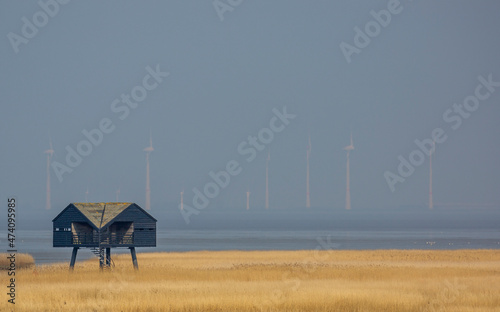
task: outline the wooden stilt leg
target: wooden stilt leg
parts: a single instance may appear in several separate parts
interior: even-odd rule
[[[111,261],[111,256],[110,247],[106,248],[106,266],[109,267],[110,267]]]
[[[131,252],[132,260],[134,267],[134,269],[138,270],[138,265],[136,256],[135,247],[129,247]]]
[[[99,248],[99,264],[100,270],[102,270],[104,265],[105,260],[104,259],[105,256],[104,252],[104,248],[100,247],[102,248]]]
[[[74,247],[72,253],[72,255],[70,265],[70,271],[73,271],[74,269],[74,265],[76,260],[77,252],[79,248],[78,247]]]

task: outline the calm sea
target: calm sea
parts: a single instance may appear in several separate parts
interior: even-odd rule
[[[193,217],[188,226],[179,214],[154,214],[158,221],[157,248],[138,248],[137,252],[155,252],[217,250],[283,250],[324,249],[327,244],[333,248],[341,250],[384,249],[500,249],[500,239],[499,212],[480,213],[468,211],[460,213],[446,211],[427,213],[419,213],[407,212],[403,213],[355,212],[334,212],[298,213],[278,211],[244,215],[240,213],[218,212],[205,213]],[[17,231],[17,252],[25,252],[33,255],[37,264],[44,264],[56,262],[69,262],[72,248],[52,248],[51,221],[43,221],[46,230],[31,230],[21,229]],[[77,260],[84,260],[95,256],[87,249],[80,249]],[[6,235],[1,235],[0,246],[7,246]],[[129,250],[116,248],[111,253],[125,253]]]
[[[498,231],[490,230],[479,230],[471,231],[451,230],[435,231],[423,230],[401,231],[262,231],[245,231],[231,230],[215,231],[211,230],[199,231],[192,231],[180,230],[172,231],[158,230],[157,248],[138,248],[137,252],[187,251],[208,250],[293,250],[326,248],[318,242],[323,241],[335,249],[462,249],[500,249],[500,239]],[[18,251],[32,254],[37,264],[43,264],[70,260],[71,248],[52,248],[52,233],[48,231],[18,231]],[[78,255],[78,260],[84,260],[94,256],[88,249],[81,249]],[[119,253],[128,252],[128,249],[113,249],[113,253]]]

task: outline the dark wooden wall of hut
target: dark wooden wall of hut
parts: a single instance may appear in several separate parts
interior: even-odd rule
[[[134,244],[128,244],[123,247],[156,247],[156,220],[147,214],[136,205],[134,204],[127,208],[110,223],[106,226],[109,226],[115,222],[128,222],[132,221],[134,225]],[[70,247],[77,246],[86,247],[79,245],[73,245],[72,241],[71,222],[88,222],[86,218],[73,205],[69,205],[53,222],[53,247]],[[115,245],[114,247],[119,247]]]
[[[135,247],[156,247],[156,221],[151,217],[135,205],[131,205],[113,220],[113,222],[118,222],[122,221],[125,222],[129,221],[133,221],[134,225],[134,243]]]
[[[89,222],[72,204],[67,209],[54,220],[53,225],[53,247],[73,247],[72,241],[71,222]],[[65,231],[62,229],[67,229],[71,229],[69,231]],[[57,228],[60,231],[56,231]]]

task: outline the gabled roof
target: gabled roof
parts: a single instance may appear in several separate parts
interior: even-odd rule
[[[68,208],[73,207],[76,209],[88,220],[90,225],[94,227],[95,229],[104,228],[111,223],[114,219],[128,208],[133,206],[149,217],[156,222],[158,221],[147,212],[135,203],[121,203],[111,202],[109,203],[71,203],[52,220],[54,223]],[[102,219],[102,225],[101,222],[101,217]]]
[[[107,224],[131,205],[134,203],[72,203],[74,207],[78,209],[97,229],[104,228]]]

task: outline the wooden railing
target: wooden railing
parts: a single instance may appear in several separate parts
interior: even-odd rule
[[[134,244],[134,234],[106,233],[101,233],[100,238],[100,244]],[[99,245],[99,234],[93,233],[79,233],[77,234],[72,234],[72,244],[77,245]]]

